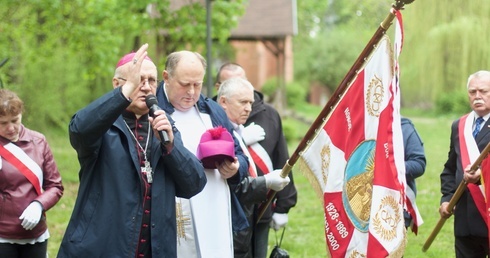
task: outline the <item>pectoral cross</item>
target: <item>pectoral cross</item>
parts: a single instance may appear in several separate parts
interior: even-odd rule
[[[151,184],[153,181],[153,174],[152,169],[150,163],[151,162],[145,161],[145,166],[141,168],[142,173],[145,174],[148,182],[149,183]]]

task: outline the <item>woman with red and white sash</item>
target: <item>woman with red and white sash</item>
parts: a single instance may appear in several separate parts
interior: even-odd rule
[[[59,201],[63,194],[62,180],[52,153],[44,135],[38,132],[26,128],[22,123],[23,102],[14,92],[4,89],[0,89],[0,211],[0,257],[21,258],[45,258],[47,254],[47,243],[50,236],[47,226],[45,212],[51,208]]]

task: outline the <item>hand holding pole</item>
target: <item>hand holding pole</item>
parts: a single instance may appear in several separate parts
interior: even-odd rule
[[[462,180],[449,202],[447,209],[449,211],[453,210],[456,204],[459,200],[462,194],[466,190],[467,184],[466,180]],[[435,227],[431,233],[423,246],[422,251],[426,252],[439,232],[443,226],[447,218],[441,217]],[[490,141],[481,153],[477,159],[473,164],[470,169],[471,171],[475,171],[479,169],[482,162],[487,156],[490,151]]]

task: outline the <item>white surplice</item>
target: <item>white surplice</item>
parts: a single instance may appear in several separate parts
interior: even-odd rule
[[[176,198],[177,220],[177,256],[180,258],[190,258],[194,257],[205,258],[222,258],[233,257],[233,243],[231,213],[231,204],[230,191],[226,179],[222,178],[217,169],[205,169],[205,173],[207,178],[207,183],[202,191],[198,194],[190,199]],[[175,121],[175,125],[180,132],[185,147],[195,155],[196,155],[201,136],[206,130],[212,128],[212,123],[209,115],[198,112],[197,108],[193,108],[185,112],[176,111],[171,115]]]

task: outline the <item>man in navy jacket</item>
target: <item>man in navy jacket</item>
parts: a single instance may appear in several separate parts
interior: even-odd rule
[[[259,177],[275,170],[283,168],[289,158],[287,143],[282,128],[282,121],[278,112],[270,105],[264,101],[264,95],[260,92],[254,89],[254,101],[252,107],[252,111],[244,125],[244,129],[242,133],[242,137],[246,144],[258,154],[253,158],[258,158],[255,163],[264,165],[258,166],[257,173]],[[288,211],[297,204],[297,192],[294,184],[293,173],[289,173],[290,183],[282,190],[277,193],[272,201],[273,205],[269,205],[259,221],[255,220],[256,224],[253,229],[254,254],[253,257],[258,258],[265,258],[267,254],[269,233],[270,226],[276,231],[285,227],[288,221]],[[237,77],[246,79],[246,74],[244,69],[236,63],[226,63],[221,66],[217,75],[216,87],[227,79]],[[255,213],[257,218],[260,208],[258,204]]]
[[[467,82],[467,91],[469,103],[472,111],[456,120],[451,125],[450,147],[448,157],[440,176],[442,193],[439,211],[441,217],[448,218],[454,214],[454,221],[455,253],[457,258],[464,257],[489,257],[489,242],[487,224],[487,213],[481,187],[481,170],[471,171],[470,168],[490,141],[490,71],[482,70],[470,75]],[[448,210],[449,204],[454,195],[456,190],[463,180],[468,184],[453,210]]]
[[[135,53],[128,54],[119,61],[113,81],[114,89],[79,111],[73,117],[69,126],[70,141],[77,153],[81,168],[79,173],[80,183],[77,200],[57,257],[176,257],[176,229],[175,196],[189,198],[200,192],[206,184],[206,179],[202,165],[199,160],[183,146],[179,133],[163,111],[156,111],[154,119],[149,117],[145,99],[147,95],[155,93],[157,84],[157,68],[146,55],[147,43]],[[171,142],[167,145],[162,145],[156,130],[167,132]]]

